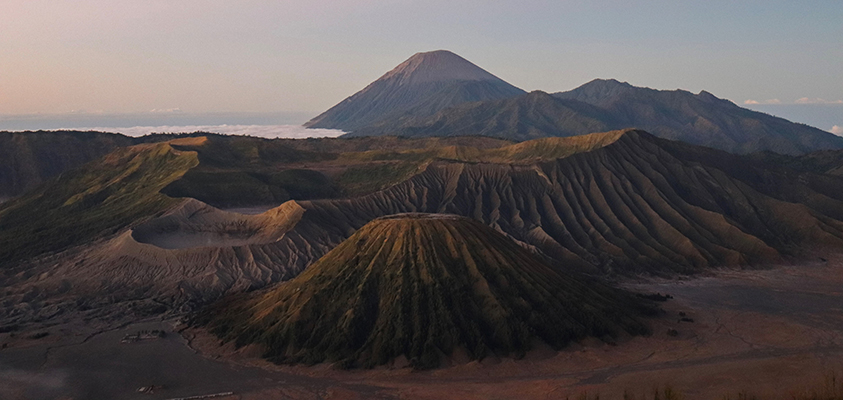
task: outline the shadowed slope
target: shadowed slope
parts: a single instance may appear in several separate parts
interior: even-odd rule
[[[705,91],[695,94],[682,90],[656,90],[638,87],[612,80],[597,79],[570,91],[552,94],[557,98],[581,101],[597,107],[615,118],[622,125],[616,128],[629,127],[640,128],[660,137],[726,150],[735,153],[748,153],[766,150],[784,154],[800,154],[823,149],[843,149],[843,138],[822,130],[740,107],[730,101],[718,98]]]
[[[720,149],[739,154],[766,151],[795,155],[818,150],[843,148],[843,138],[822,130],[737,106],[728,100],[720,99],[705,91],[695,94],[682,90],[665,91],[637,87],[614,80],[597,79],[570,91],[551,94],[538,91],[520,96],[507,96],[451,105],[426,112],[405,112],[385,119],[353,127],[347,136],[367,136],[396,135],[412,137],[482,135],[520,141],[544,137],[554,137],[580,135],[609,130],[634,128],[646,130],[660,137]]]
[[[444,136],[487,136],[519,141],[545,137],[565,137],[606,131],[620,126],[614,117],[596,107],[580,102],[557,99],[544,92],[535,91],[525,95],[501,100],[468,103],[444,109],[432,116],[405,116],[358,129],[345,136],[364,136],[395,135],[409,137]]]
[[[0,200],[4,197],[14,197],[63,172],[103,156],[116,149],[134,144],[136,140],[122,135],[98,132],[41,131],[37,132],[0,132]]]
[[[456,348],[464,349],[471,359],[481,359],[490,354],[524,354],[536,337],[557,349],[586,336],[614,336],[623,331],[633,334],[645,333],[648,329],[635,319],[644,310],[632,296],[551,268],[520,246],[479,222],[451,215],[411,214],[382,218],[369,223],[293,280],[267,292],[239,302],[221,304],[204,314],[213,332],[240,345],[258,343],[266,349],[265,356],[276,362],[307,363],[338,362],[345,367],[370,367],[386,363],[404,355],[416,369],[438,366],[442,355],[451,355]]]
[[[413,115],[428,116],[444,108],[467,102],[505,98],[523,94],[523,91],[503,81],[459,56],[448,51],[441,50],[416,54],[363,89],[306,123],[305,126],[312,128],[329,128],[349,131],[409,112]]]
[[[407,179],[419,169],[431,156],[442,148],[465,147],[482,149],[510,144],[510,142],[491,138],[364,138],[342,139],[331,138],[313,139],[267,139],[213,135],[207,134],[208,140],[197,146],[177,146],[178,148],[197,152],[201,163],[161,192],[172,197],[191,197],[214,206],[224,208],[275,205],[292,199],[301,200],[343,197],[370,193]]]
[[[80,168],[65,173],[23,196],[0,206],[0,267],[17,260],[87,242],[100,236],[112,234],[141,219],[163,211],[178,202],[158,192],[198,163],[195,152],[177,152],[167,143],[141,145],[119,149],[100,160],[87,164]]]

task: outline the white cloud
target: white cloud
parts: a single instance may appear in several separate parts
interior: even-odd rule
[[[836,135],[843,136],[843,126],[835,125],[830,129],[830,132]]]
[[[128,136],[138,137],[152,133],[187,133],[200,131],[232,135],[245,135],[266,138],[302,138],[325,137],[337,137],[346,132],[333,129],[309,129],[299,125],[191,125],[189,126],[140,126],[120,128],[106,127],[74,128],[70,130],[85,131],[91,130],[97,131],[122,133]]]
[[[745,105],[749,105],[770,104],[781,104],[781,101],[778,99],[770,99],[762,101],[758,101],[750,99],[750,100],[743,101]]]
[[[805,97],[795,100],[795,104],[843,104],[843,100],[839,100],[833,101],[827,100],[820,98],[812,98]]]
[[[182,110],[179,108],[172,108],[168,109],[153,109],[148,112],[152,113],[159,114],[165,113],[164,114],[170,113],[168,114],[182,113]]]

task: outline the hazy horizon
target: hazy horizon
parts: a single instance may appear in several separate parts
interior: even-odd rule
[[[329,132],[316,132],[312,130],[304,130],[301,125],[321,112],[308,112],[240,113],[208,113],[152,112],[125,114],[75,113],[55,114],[0,115],[0,131],[73,130],[94,130],[121,133],[131,136],[140,136],[139,132],[192,132],[200,130],[226,134],[241,134],[265,137],[289,137],[293,138],[310,137],[338,136],[343,131]],[[738,104],[739,106],[805,124],[843,136],[843,104]],[[273,131],[284,132],[290,136],[266,134]]]
[[[843,61],[843,3],[827,0],[806,4],[781,1],[636,2],[602,1],[446,2],[437,0],[425,2],[376,0],[295,2],[250,0],[236,3],[217,0],[151,1],[60,0],[45,2],[10,0],[0,4],[4,22],[0,27],[0,115],[59,114],[82,110],[112,114],[178,109],[188,113],[239,112],[322,111],[352,94],[416,52],[449,49],[524,90],[565,91],[595,78],[614,78],[640,86],[665,89],[705,90],[740,104],[778,99],[784,104],[807,98],[843,102],[843,84],[839,71]]]

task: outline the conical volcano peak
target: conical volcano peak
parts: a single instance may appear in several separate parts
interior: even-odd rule
[[[513,86],[463,58],[449,51],[439,50],[430,52],[417,53],[361,90],[305,124],[308,128],[327,128],[351,131],[404,117],[424,117],[432,115],[441,110],[464,103],[508,98],[524,94],[523,90]]]
[[[459,81],[472,81],[499,80],[495,76],[456,54],[446,50],[438,50],[434,51],[417,53],[384,75],[381,80],[396,79],[408,84],[414,84],[430,82]]]
[[[460,216],[439,214],[401,214],[373,220],[294,279],[271,290],[241,301],[224,302],[203,317],[211,330],[225,340],[235,340],[240,344],[254,343],[263,346],[266,358],[279,363],[313,363],[331,362],[343,367],[371,367],[404,358],[415,368],[437,367],[443,359],[459,348],[472,359],[481,359],[488,355],[524,354],[537,339],[557,349],[587,336],[601,338],[626,332],[632,334],[646,333],[649,329],[636,318],[648,309],[628,294],[551,266],[509,238],[476,220]]]

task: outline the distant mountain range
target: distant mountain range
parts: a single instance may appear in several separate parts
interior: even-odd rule
[[[347,136],[454,136],[481,135],[521,141],[542,137],[565,137],[615,129],[636,128],[646,130],[661,137],[738,153],[772,151],[784,154],[801,154],[818,150],[843,148],[843,138],[822,130],[744,108],[704,91],[695,94],[682,90],[666,91],[637,87],[614,80],[595,80],[570,91],[550,95],[542,92],[525,93],[450,52],[437,51],[417,54],[362,90],[310,121],[306,126],[342,129],[350,132]]]
[[[665,91],[637,87],[614,80],[595,80],[573,90],[554,94],[555,98],[585,102],[598,107],[617,119],[620,124],[645,130],[659,137],[720,149],[736,153],[748,153],[765,150],[785,154],[802,154],[818,150],[843,148],[843,138],[822,130],[737,106],[730,101],[719,98],[705,91],[695,94],[682,90]]]

